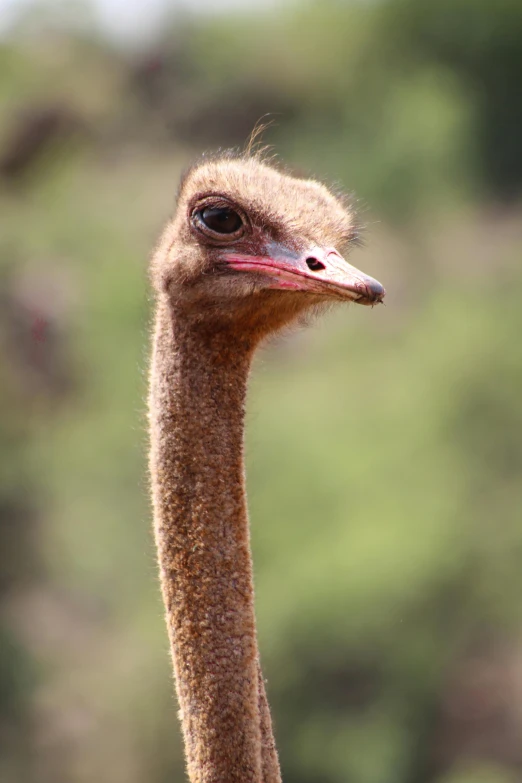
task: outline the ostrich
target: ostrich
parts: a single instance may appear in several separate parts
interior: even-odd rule
[[[181,182],[175,216],[168,224],[152,258],[151,277],[157,300],[150,377],[149,413],[151,446],[150,459],[155,537],[190,783],[280,783],[281,779],[256,638],[253,583],[243,461],[244,406],[250,366],[255,348],[267,337],[317,306],[334,301],[373,305],[382,301],[385,293],[381,284],[349,265],[338,252],[352,244],[357,232],[350,208],[317,181],[294,178],[263,160],[260,152],[212,157],[192,166]]]

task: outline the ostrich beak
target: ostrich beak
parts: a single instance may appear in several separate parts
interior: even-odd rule
[[[245,271],[263,274],[271,279],[270,289],[291,290],[311,293],[338,299],[351,300],[363,305],[374,305],[382,302],[385,295],[385,289],[379,282],[348,263],[335,249],[313,246],[300,253],[296,252],[279,243],[271,243],[266,249],[266,254],[257,256],[227,253],[223,257],[228,266],[238,271]]]

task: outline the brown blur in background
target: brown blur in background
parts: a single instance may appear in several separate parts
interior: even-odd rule
[[[274,121],[264,138],[292,168],[354,192],[367,243],[350,260],[387,286],[386,308],[345,308],[267,349],[256,366],[249,403],[247,452],[260,640],[286,783],[518,783],[522,777],[522,5],[519,0],[356,0],[265,4],[235,3],[0,0],[0,782],[8,783],[182,783],[183,763],[151,533],[145,466],[145,404],[150,301],[146,276],[147,256],[174,205],[179,174],[197,153],[242,144],[260,117]]]

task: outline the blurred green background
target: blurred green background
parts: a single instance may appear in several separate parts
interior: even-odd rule
[[[172,209],[180,171],[200,151],[242,144],[263,115],[275,121],[264,138],[289,165],[355,193],[367,243],[351,260],[387,286],[386,308],[345,308],[266,349],[256,364],[249,403],[247,452],[260,640],[286,783],[515,783],[522,779],[522,7],[520,0],[396,0],[276,4],[153,4],[128,24],[137,3],[1,1],[0,6],[0,723],[0,783],[166,783],[185,779],[152,539],[146,475],[145,395],[151,303],[146,274],[147,257]]]

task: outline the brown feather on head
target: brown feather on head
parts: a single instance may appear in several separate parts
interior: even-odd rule
[[[176,215],[167,226],[152,262],[152,275],[156,290],[168,293],[171,302],[200,320],[207,318],[234,322],[244,330],[268,333],[279,328],[310,307],[331,300],[353,301],[371,305],[382,302],[385,292],[381,285],[346,262],[340,253],[349,250],[357,235],[357,228],[351,208],[318,181],[293,177],[263,160],[261,154],[226,154],[197,163],[187,172],[180,186]]]

